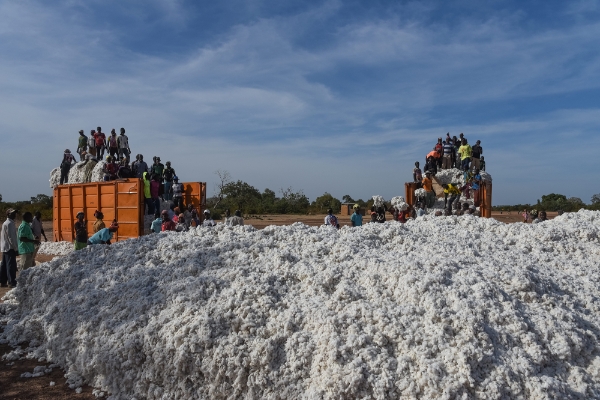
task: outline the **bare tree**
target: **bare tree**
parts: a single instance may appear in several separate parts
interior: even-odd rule
[[[217,198],[218,198],[217,202],[213,205],[213,208],[217,208],[216,207],[220,202],[223,198],[223,192],[225,187],[231,180],[231,176],[229,172],[225,170],[218,170],[214,172],[218,176],[219,180],[219,181],[216,185]]]

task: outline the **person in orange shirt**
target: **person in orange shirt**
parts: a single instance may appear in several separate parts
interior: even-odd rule
[[[431,177],[431,171],[427,171],[426,173],[426,177],[422,180],[422,186],[424,190],[425,188],[426,194],[426,199],[425,197],[426,207],[428,208],[432,208],[435,203],[435,192],[434,192],[432,184],[433,184]]]

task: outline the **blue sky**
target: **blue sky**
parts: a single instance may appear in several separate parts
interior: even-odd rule
[[[59,165],[64,148],[76,149],[78,130],[126,128],[134,154],[170,160],[183,181],[208,181],[209,195],[214,192],[217,170],[228,170],[233,178],[245,181],[260,189],[301,188],[311,200],[327,191],[339,198],[346,194],[365,199],[377,194],[389,199],[404,192],[404,182],[410,179],[414,161],[421,161],[440,135],[464,133],[471,143],[481,139],[488,168],[494,179],[494,205],[531,202],[551,192],[582,198],[586,202],[600,190],[598,161],[600,115],[600,1],[345,1],[150,1],[72,0],[58,1],[0,0],[0,169],[0,192],[6,200],[26,199],[38,193],[50,194],[49,171]]]

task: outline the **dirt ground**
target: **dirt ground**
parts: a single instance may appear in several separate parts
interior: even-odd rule
[[[32,372],[37,365],[50,365],[46,363],[41,363],[36,360],[23,359],[10,362],[0,360],[0,400],[9,399],[93,399],[92,388],[87,386],[82,388],[82,393],[78,394],[67,386],[63,371],[55,368],[50,374],[35,378],[21,378],[20,375],[26,372]],[[324,215],[263,215],[261,216],[253,216],[245,220],[247,224],[253,225],[258,230],[270,225],[286,225],[301,221],[307,225],[316,226],[323,224]],[[522,218],[519,212],[493,212],[492,217],[502,222],[508,223],[521,222]],[[44,230],[49,241],[53,240],[51,222],[44,222]],[[337,216],[341,226],[350,225],[350,216]],[[41,262],[51,261],[55,256],[50,255],[38,255],[36,261]],[[0,356],[13,350],[7,345],[0,345]],[[0,288],[0,299],[8,292],[10,288]],[[557,214],[548,212],[548,219],[554,218]],[[50,382],[55,382],[55,386],[50,386]]]

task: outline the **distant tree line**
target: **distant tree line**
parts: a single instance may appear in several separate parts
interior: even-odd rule
[[[0,212],[1,220],[4,220],[6,215],[6,210],[13,208],[19,210],[20,215],[28,211],[34,213],[40,211],[44,220],[52,220],[53,206],[53,198],[44,194],[39,194],[35,197],[31,197],[29,201],[5,202],[2,201],[2,196],[0,193]]]
[[[552,193],[547,195],[543,195],[542,198],[537,200],[537,203],[533,204],[500,205],[491,207],[495,211],[521,211],[524,209],[535,209],[539,211],[557,211],[561,210],[567,212],[573,212],[581,209],[596,210],[600,210],[600,194],[596,194],[592,196],[590,204],[586,204],[579,197],[573,197],[567,198],[565,195]]]

